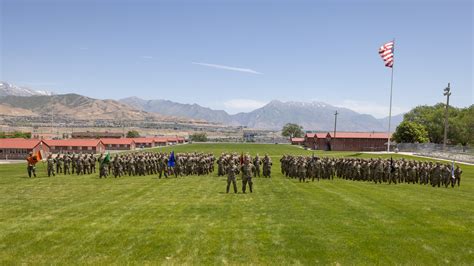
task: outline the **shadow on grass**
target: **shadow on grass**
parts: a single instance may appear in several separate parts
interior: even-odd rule
[[[362,155],[362,153],[356,153],[352,154],[346,156],[348,157],[358,157]]]

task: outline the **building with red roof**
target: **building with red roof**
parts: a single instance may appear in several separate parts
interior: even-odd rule
[[[37,154],[39,150],[40,151],[45,152],[49,152],[49,146],[41,141],[42,140],[34,139],[10,138],[6,138],[4,139],[0,139],[0,159],[25,159],[31,151],[33,154]]]
[[[377,132],[336,132],[336,134],[328,132],[326,133],[307,133],[305,136],[305,146],[312,149],[322,150],[345,151],[383,151],[387,149],[388,135],[387,133]]]
[[[155,137],[153,138],[154,144],[154,146],[167,146],[168,143],[167,138],[168,137]]]
[[[50,152],[55,153],[88,153],[90,154],[101,153],[105,151],[105,147],[102,141],[98,139],[64,139],[62,140],[43,140],[43,142],[49,146]]]
[[[154,142],[154,138],[152,137],[143,137],[139,138],[133,138],[134,143],[135,141],[136,148],[150,148],[155,146]]]
[[[106,150],[134,150],[136,147],[135,141],[131,138],[102,138],[100,139],[104,145]]]
[[[329,150],[327,137],[328,133],[324,132],[325,133],[319,132],[321,133],[306,133],[304,137],[304,146],[313,150]]]
[[[291,138],[291,144],[294,145],[303,145],[305,140],[305,138]]]
[[[328,133],[328,139],[330,146],[331,150],[340,151],[385,151],[387,148],[389,134],[380,132],[336,132],[335,137],[333,133]]]

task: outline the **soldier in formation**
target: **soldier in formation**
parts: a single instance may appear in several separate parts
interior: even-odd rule
[[[367,181],[377,183],[407,183],[424,185],[452,187],[456,185],[460,185],[462,171],[458,166],[454,167],[454,164],[435,162],[429,162],[401,159],[399,160],[375,158],[368,159],[352,158],[325,158],[301,156],[284,155],[281,159],[282,174],[291,178],[297,178],[303,182],[307,179],[332,179],[336,176],[344,179],[358,181]]]
[[[248,184],[250,192],[252,193],[253,191],[253,185],[252,178],[254,175],[255,170],[256,172],[256,168],[251,162],[251,157],[246,155],[243,159],[243,163],[240,170],[242,173],[242,193],[246,193],[246,189],[247,185]]]
[[[239,169],[236,165],[234,161],[231,161],[228,168],[227,169],[227,182],[226,193],[229,193],[229,191],[231,183],[233,184],[234,193],[238,193],[237,192],[236,175],[239,173]]]
[[[49,154],[48,158],[47,159],[47,173],[49,178],[51,175],[55,176],[55,172],[56,160],[52,158],[52,154]]]
[[[270,178],[271,176],[271,171],[272,163],[271,158],[267,155],[269,154],[265,154],[264,158],[263,159],[263,177]]]

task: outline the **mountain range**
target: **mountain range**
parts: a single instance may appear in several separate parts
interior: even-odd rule
[[[304,130],[330,131],[334,129],[334,114],[336,110],[339,114],[337,118],[337,129],[343,131],[385,131],[388,126],[388,118],[378,119],[368,114],[361,114],[349,109],[337,107],[321,102],[285,102],[274,100],[262,107],[250,112],[234,114],[232,115],[222,110],[215,110],[195,104],[185,104],[164,100],[146,100],[135,97],[131,97],[119,100],[107,100],[96,99],[76,94],[55,94],[48,91],[38,91],[28,88],[16,86],[5,82],[0,82],[0,115],[9,116],[49,116],[52,112],[56,116],[62,116],[69,119],[94,120],[138,120],[196,122],[201,122],[205,121],[230,126],[240,126],[258,129],[279,130],[287,123],[296,123],[303,126]],[[392,131],[403,119],[402,115],[392,116]]]
[[[183,104],[165,100],[146,100],[135,97],[128,97],[119,101],[140,110],[167,115],[173,115],[177,116],[203,120],[236,126],[242,126],[253,128],[276,130],[280,129],[287,123],[296,123],[303,126],[304,130],[314,130],[329,131],[334,129],[334,114],[336,110],[339,112],[337,129],[347,131],[385,131],[388,127],[388,118],[377,119],[371,115],[361,114],[346,108],[337,107],[321,102],[285,102],[274,100],[262,107],[250,112],[231,115],[222,110],[215,110],[195,104]],[[392,116],[392,130],[403,120],[403,115]]]

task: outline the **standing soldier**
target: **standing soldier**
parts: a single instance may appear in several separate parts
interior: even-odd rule
[[[83,174],[83,161],[82,156],[83,155],[79,154],[76,160],[76,171],[77,175],[79,175]]]
[[[245,156],[244,163],[241,167],[242,177],[242,192],[245,193],[246,193],[246,189],[247,183],[249,184],[249,188],[251,193],[253,192],[253,185],[252,180],[253,172],[255,171],[255,167],[251,162],[250,164],[250,160],[247,156],[246,158]]]
[[[65,176],[66,174],[70,174],[70,169],[69,171],[71,160],[70,156],[67,153],[65,156],[64,154],[63,161],[63,168]]]
[[[27,161],[27,168],[28,176],[31,178],[32,173],[35,178],[36,176],[36,166],[35,166],[38,161],[38,160],[37,156],[33,156],[33,154],[31,151],[26,159]]]
[[[90,166],[90,161],[87,154],[85,154],[83,158],[83,164],[82,166],[84,175],[85,174],[91,174],[90,169],[91,171]]]
[[[454,186],[454,185],[456,182],[459,188],[460,185],[460,181],[462,172],[461,168],[457,165],[455,170],[454,173],[455,179],[453,183],[453,188]]]
[[[254,157],[253,163],[255,167],[254,177],[258,176],[259,178],[260,176],[260,169],[261,161],[258,154]]]
[[[237,175],[239,171],[237,165],[236,167],[234,161],[230,161],[230,164],[227,170],[227,176],[228,174],[227,182],[226,193],[229,193],[230,186],[231,182],[233,184],[234,192],[235,193],[237,193],[236,177],[236,173]]]
[[[271,177],[271,170],[272,162],[268,154],[265,154],[265,156],[263,160],[263,176],[266,177]]]
[[[299,182],[304,181],[302,182],[306,182],[306,173],[307,175],[306,166],[306,161],[304,157],[301,157],[298,165],[297,172],[298,174]]]
[[[47,159],[47,169],[48,177],[52,176],[51,175],[55,176],[55,171],[54,167],[55,161],[52,157],[52,153],[51,155],[50,153]]]
[[[90,172],[96,173],[96,161],[97,161],[94,155],[92,153],[89,158],[90,164]]]
[[[74,174],[76,170],[77,158],[76,154],[74,153],[73,152],[71,163],[71,174]]]
[[[60,154],[59,153],[55,159],[56,169],[56,173],[60,174],[61,172],[62,174],[62,167],[64,158],[62,158],[64,157]]]

